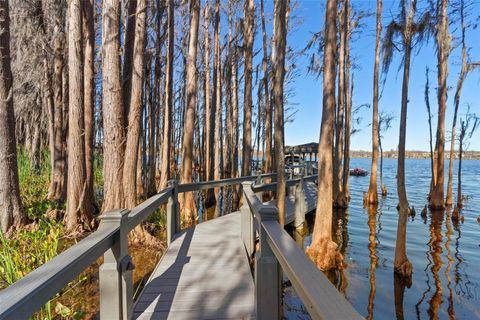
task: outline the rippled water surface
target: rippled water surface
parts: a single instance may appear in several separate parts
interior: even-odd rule
[[[384,182],[390,194],[382,200],[376,213],[363,208],[363,192],[368,191],[369,177],[350,177],[351,200],[348,212],[336,214],[337,221],[336,236],[347,265],[346,269],[328,274],[329,278],[363,316],[372,316],[376,319],[390,319],[403,316],[407,319],[446,319],[450,318],[465,319],[480,319],[480,224],[476,221],[480,214],[480,161],[467,160],[463,162],[462,181],[463,194],[470,197],[464,204],[463,212],[464,221],[457,224],[451,221],[449,212],[429,212],[425,218],[420,213],[425,204],[430,182],[430,160],[406,159],[406,175],[408,199],[417,212],[415,217],[409,219],[407,229],[407,254],[413,265],[412,285],[408,288],[393,277],[393,264],[397,222],[396,167],[396,159],[385,159],[384,164]],[[370,159],[351,159],[351,167],[370,168]],[[305,246],[309,245],[312,237],[306,236]],[[456,192],[456,173],[453,187]]]

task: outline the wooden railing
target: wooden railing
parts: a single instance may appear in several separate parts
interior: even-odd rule
[[[131,210],[115,210],[107,212],[101,215],[98,229],[88,236],[10,286],[0,291],[0,319],[26,319],[32,315],[44,305],[89,266],[103,255],[104,261],[99,270],[100,304],[100,319],[130,319],[132,314],[133,297],[132,271],[134,266],[128,252],[128,233],[145,220],[163,204],[167,203],[167,243],[170,244],[175,234],[180,231],[180,219],[178,199],[178,193],[239,184],[246,181],[260,181],[266,177],[274,178],[275,174],[262,174],[262,175],[178,185],[176,181],[169,181],[169,186],[162,191]]]
[[[176,233],[180,231],[180,219],[178,199],[178,193],[242,184],[244,197],[242,211],[241,229],[243,242],[250,257],[254,255],[256,234],[260,235],[260,249],[255,255],[255,275],[257,314],[259,319],[271,319],[278,318],[280,314],[281,282],[281,268],[286,273],[313,318],[346,319],[361,318],[338,292],[308,259],[302,251],[276,221],[277,217],[277,207],[262,204],[254,192],[259,192],[275,190],[276,183],[262,183],[265,178],[275,179],[277,174],[264,174],[262,175],[178,185],[177,181],[169,181],[169,186],[162,191],[131,210],[116,210],[107,212],[100,216],[100,224],[97,230],[82,240],[7,288],[0,292],[0,319],[26,319],[32,315],[89,266],[103,255],[104,261],[99,270],[100,319],[130,319],[132,315],[133,297],[132,271],[134,266],[128,252],[128,233],[145,220],[163,204],[167,203],[167,243],[170,244]],[[314,181],[317,176],[308,176],[303,178],[287,180],[286,186],[300,188],[302,181]]]
[[[276,207],[271,205],[264,205],[255,193],[259,190],[248,183],[243,183],[244,201],[241,211],[242,217],[242,237],[247,253],[251,256],[254,252],[255,260],[255,272],[254,277],[256,294],[255,298],[257,319],[277,319],[281,317],[282,271],[287,275],[293,287],[313,319],[363,319],[350,304],[318,269],[305,254],[303,250],[281,226],[278,222],[278,212]],[[255,240],[257,233],[259,241],[259,249],[256,253],[254,249]]]

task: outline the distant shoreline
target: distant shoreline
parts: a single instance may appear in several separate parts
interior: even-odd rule
[[[406,159],[430,159],[430,151],[406,151]],[[371,151],[357,150],[355,151],[351,150],[350,154],[352,158],[371,158]],[[468,160],[480,160],[480,151],[463,151],[463,159]],[[383,154],[384,158],[397,158],[397,151],[389,150],[391,151],[384,151]],[[445,153],[445,158],[446,162],[449,158],[450,152],[448,149]],[[458,150],[455,153],[455,159],[458,159]]]

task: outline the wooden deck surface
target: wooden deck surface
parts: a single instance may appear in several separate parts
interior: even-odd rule
[[[219,218],[199,224],[180,233],[169,247],[156,268],[138,299],[134,309],[134,319],[246,319],[255,317],[254,298],[255,294],[253,279],[244,246],[240,237],[240,212],[235,212]]]

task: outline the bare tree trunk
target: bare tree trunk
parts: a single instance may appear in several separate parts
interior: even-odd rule
[[[367,200],[368,204],[374,205],[378,204],[378,195],[377,174],[379,150],[379,116],[378,112],[379,92],[379,76],[380,54],[380,44],[382,27],[382,23],[381,19],[382,15],[382,0],[377,0],[376,27],[375,59],[374,68],[373,94],[372,127],[372,160],[370,177],[370,181]]]
[[[125,111],[124,110],[125,117],[125,121],[128,122],[129,112],[130,108],[132,80],[132,74],[134,54],[134,42],[136,30],[136,22],[137,0],[123,0],[128,2],[127,7],[126,29],[124,33],[124,52],[122,74],[122,86],[123,100]]]
[[[272,154],[272,116],[273,112],[269,93],[269,85],[268,74],[269,76],[268,63],[267,41],[264,8],[264,0],[261,0],[261,8],[262,30],[263,59],[263,70],[264,76],[263,81],[264,85],[265,113],[265,172],[269,173],[272,172],[273,167]]]
[[[26,223],[26,216],[23,211],[20,195],[18,175],[15,124],[15,119],[13,103],[13,89],[12,85],[13,81],[11,68],[10,51],[10,30],[9,7],[8,1],[1,1],[0,4],[0,139],[2,142],[2,148],[0,148],[0,223],[1,231],[5,234],[9,233],[12,227],[17,228]]]
[[[233,51],[231,64],[231,72],[232,74],[231,79],[232,85],[231,89],[232,93],[231,97],[232,101],[232,124],[233,128],[232,139],[232,152],[231,156],[232,160],[232,177],[239,177],[239,161],[238,157],[239,153],[239,116],[238,93],[238,63],[237,46],[237,42],[233,46]],[[234,188],[233,194],[232,196],[233,210],[236,210],[238,207],[240,186]]]
[[[460,74],[457,84],[455,93],[454,102],[454,114],[452,124],[451,136],[450,153],[449,165],[448,178],[447,191],[446,202],[446,206],[452,206],[453,200],[452,190],[453,172],[453,166],[455,150],[455,140],[456,126],[459,106],[460,104],[460,98],[464,80],[465,80],[468,69],[467,56],[467,50],[465,42],[465,34],[464,11],[464,1],[462,0],[460,2],[461,33],[462,31],[462,62]]]
[[[103,99],[102,103],[103,109],[104,151],[104,194],[103,211],[124,207],[123,178],[123,170],[125,149],[124,110],[122,99],[122,88],[120,76],[120,62],[118,56],[120,49],[119,29],[120,11],[120,7],[119,0],[103,0],[103,6],[102,19],[103,23],[102,30],[103,45],[102,82]]]
[[[173,81],[174,83],[173,74],[174,50],[174,0],[168,0],[168,14],[167,18],[168,22],[168,39],[166,71],[165,92],[165,105],[164,114],[162,154],[161,175],[160,189],[164,189],[167,185],[167,182],[170,178],[170,174],[169,165],[171,156],[170,151],[172,139],[172,125],[173,103]]]
[[[137,180],[136,178],[141,124],[142,106],[142,90],[144,66],[144,57],[146,30],[146,0],[138,0],[136,16],[136,20],[133,55],[133,64],[131,78],[131,94],[127,95],[130,96],[128,120],[128,128],[126,142],[125,157],[123,171],[123,183],[125,198],[125,207],[132,208],[137,205]]]
[[[60,202],[64,200],[66,193],[66,182],[65,165],[66,163],[64,125],[63,79],[64,50],[65,38],[61,21],[57,21],[54,38],[54,62],[53,83],[54,105],[53,119],[54,143],[51,156],[52,158],[52,167],[51,180],[47,199]]]
[[[425,91],[424,91],[426,106],[428,114],[429,132],[429,138],[430,154],[431,168],[431,172],[432,180],[430,185],[429,198],[431,195],[431,193],[433,185],[436,180],[434,166],[434,157],[432,131],[432,117],[430,104],[429,93],[429,70],[427,66],[426,71],[426,78]]]
[[[92,204],[96,207],[95,203],[94,182],[94,170],[93,165],[94,149],[94,133],[95,121],[94,116],[95,110],[95,79],[94,62],[95,54],[94,50],[95,46],[94,13],[95,4],[94,0],[82,1],[83,9],[83,28],[84,50],[84,62],[83,66],[84,78],[84,116],[85,138],[85,154],[86,182],[86,188],[85,193],[88,198],[92,200]]]
[[[352,74],[351,85],[350,82],[350,70],[351,66],[350,53],[350,40],[351,36],[350,23],[350,12],[351,8],[349,0],[345,0],[345,3],[347,12],[345,13],[346,17],[345,34],[346,32],[345,41],[345,123],[344,138],[343,163],[343,175],[342,180],[343,182],[340,203],[341,207],[347,208],[350,200],[349,185],[350,142],[351,137],[353,93],[354,87],[354,78]]]
[[[462,166],[463,152],[463,148],[464,138],[466,133],[465,122],[461,122],[461,130],[459,138],[459,161],[457,179],[458,177],[457,190],[457,201],[456,210],[454,210],[454,216],[453,216],[457,221],[460,215],[460,210],[462,207],[462,202],[461,181]]]
[[[214,93],[214,97],[212,107],[215,106],[215,133],[214,144],[215,142],[214,151],[214,180],[218,180],[221,179],[221,175],[222,137],[222,106],[221,83],[221,54],[220,31],[220,0],[216,0],[215,11],[215,22],[214,51],[214,73],[213,77],[214,87],[213,89]],[[221,212],[220,203],[220,188],[218,187],[214,189],[216,202],[215,213],[215,217],[219,217]]]
[[[94,210],[91,197],[86,192],[87,185],[86,180],[84,121],[83,80],[82,55],[82,17],[81,4],[80,0],[70,0],[69,5],[69,20],[70,18],[68,37],[69,91],[69,116],[68,151],[67,206],[65,216],[65,222],[67,230],[72,231],[78,227],[87,229],[91,228],[92,214]]]
[[[442,210],[445,206],[444,187],[444,169],[445,135],[445,119],[447,96],[447,84],[446,84],[448,73],[448,58],[450,50],[450,35],[448,29],[448,16],[447,14],[448,0],[440,0],[437,5],[441,7],[437,9],[440,16],[438,21],[437,32],[437,45],[438,67],[438,102],[439,106],[438,115],[437,133],[436,138],[436,171],[437,177],[436,182],[433,186],[432,195],[431,194],[429,208]]]
[[[332,206],[333,192],[332,184],[333,178],[333,158],[332,153],[334,133],[335,103],[335,93],[336,65],[335,61],[336,53],[337,32],[336,28],[337,8],[337,0],[328,0],[325,13],[325,40],[323,64],[324,65],[323,80],[323,104],[322,119],[320,133],[318,167],[318,193],[316,211],[316,219],[310,247],[307,249],[307,253],[316,264],[323,270],[327,270],[337,266],[339,253],[338,254],[337,245],[332,239],[332,228],[333,210]]]
[[[395,252],[394,267],[395,272],[404,277],[410,277],[412,272],[412,266],[407,257],[406,250],[406,237],[407,217],[410,210],[405,187],[405,154],[406,132],[407,117],[408,97],[408,90],[412,44],[411,42],[414,31],[414,18],[416,7],[416,0],[412,0],[409,11],[408,18],[403,13],[404,19],[403,23],[404,53],[404,64],[402,90],[401,111],[398,154],[397,175],[397,189],[399,200],[399,211]]]
[[[253,69],[252,65],[253,55],[254,27],[254,0],[246,0],[244,7],[244,58],[245,62],[244,71],[244,109],[243,132],[242,172],[242,176],[247,176],[251,174],[252,150],[252,134],[251,130],[252,112],[252,73]]]
[[[276,0],[274,8],[275,21],[274,38],[276,56],[274,62],[273,95],[275,127],[275,150],[277,179],[276,202],[278,210],[278,219],[281,226],[285,226],[285,207],[286,185],[285,177],[284,136],[284,94],[283,89],[285,74],[285,59],[286,37],[287,30],[286,21],[286,1]]]
[[[344,138],[346,133],[344,129],[345,95],[345,91],[349,89],[345,87],[345,54],[346,34],[347,24],[349,23],[347,14],[348,12],[348,4],[346,1],[342,1],[342,8],[339,15],[339,24],[340,44],[338,52],[338,101],[336,107],[336,120],[333,169],[333,202],[335,207],[343,207],[343,195],[342,191],[343,183],[343,168],[342,166],[343,160]]]
[[[194,139],[196,101],[197,95],[197,74],[196,69],[197,53],[198,37],[200,6],[200,0],[192,0],[190,3],[190,33],[188,51],[186,82],[186,112],[184,124],[184,131],[182,147],[182,164],[181,168],[182,174],[182,183],[188,183],[192,182],[193,139]],[[180,203],[182,207],[183,219],[188,224],[194,222],[197,214],[193,194],[191,191],[180,195]]]

